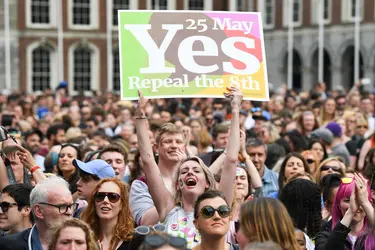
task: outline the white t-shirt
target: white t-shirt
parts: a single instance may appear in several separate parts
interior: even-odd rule
[[[199,244],[200,244],[201,238],[199,233],[196,229],[193,223],[194,219],[194,212],[185,212],[182,207],[176,205],[169,213],[166,218],[165,223],[167,230],[168,234],[177,237],[185,238],[188,244],[187,248],[190,249],[194,247]]]
[[[352,245],[353,246],[354,246],[356,241],[358,237],[359,236],[354,236],[350,234],[348,234],[349,240],[351,241]]]

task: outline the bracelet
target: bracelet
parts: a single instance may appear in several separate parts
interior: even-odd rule
[[[37,170],[41,168],[38,166],[33,166],[35,167],[31,168],[30,173],[31,171],[31,175],[32,174]]]
[[[139,117],[135,117],[135,119],[147,119],[147,117],[145,116],[137,116]]]

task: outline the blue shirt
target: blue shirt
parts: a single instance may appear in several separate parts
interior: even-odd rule
[[[263,189],[264,197],[266,197],[270,194],[274,192],[277,192],[279,188],[278,185],[278,180],[279,174],[273,171],[272,171],[265,166],[264,167],[264,174],[262,178]]]

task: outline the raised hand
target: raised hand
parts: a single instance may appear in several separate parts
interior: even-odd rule
[[[243,156],[244,153],[246,153],[246,135],[245,131],[241,130],[240,131],[240,152]]]
[[[243,95],[241,91],[236,87],[232,87],[227,87],[227,90],[230,92],[225,92],[224,95],[227,98],[231,99],[231,106],[234,107],[240,107],[243,97]]]
[[[20,145],[17,145],[17,146],[19,150],[17,153],[17,154],[19,157],[22,164],[28,169],[30,169],[37,165],[31,153]]]
[[[355,173],[354,175],[356,196],[358,201],[359,205],[363,206],[365,203],[369,202],[368,197],[369,196],[367,188],[367,180],[360,174]]]
[[[359,207],[358,201],[355,190],[354,188],[353,191],[350,197],[350,204],[349,208],[354,215],[357,211],[358,211]]]
[[[138,111],[140,116],[145,116],[146,112],[147,105],[148,103],[148,99],[144,97],[143,92],[140,90],[138,90],[139,97],[138,102]]]

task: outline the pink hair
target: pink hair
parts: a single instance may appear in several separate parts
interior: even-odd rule
[[[332,214],[332,230],[333,230],[337,223],[342,219],[344,215],[341,212],[340,201],[344,199],[345,198],[350,198],[351,195],[355,187],[355,183],[354,178],[351,183],[347,184],[341,183],[338,190],[333,203]],[[367,216],[365,217],[364,218],[364,225],[361,231],[360,235],[364,235],[367,234],[365,244],[365,249],[373,249],[373,246],[375,246],[375,240],[373,236],[372,237],[371,229],[368,222]],[[370,202],[372,202],[371,191],[369,185],[367,186],[368,192],[368,198]]]

